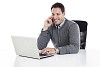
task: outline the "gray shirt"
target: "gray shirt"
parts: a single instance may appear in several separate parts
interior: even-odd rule
[[[48,29],[49,30],[43,31],[42,30],[37,40],[38,46],[38,47],[40,50],[46,48],[48,43],[50,40],[50,38],[55,48],[59,49],[59,54],[69,54],[78,53],[79,50],[80,40],[79,28],[78,24],[72,21],[70,21],[66,19],[65,18],[63,25],[61,25],[61,26],[58,30],[55,25],[56,24],[52,24]]]

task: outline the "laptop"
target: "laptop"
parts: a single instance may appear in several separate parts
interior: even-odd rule
[[[51,54],[47,55],[49,54],[41,54],[40,51],[37,46],[36,38],[32,37],[28,37],[18,36],[11,36],[13,44],[15,49],[16,55],[18,55],[24,57],[32,58],[37,59],[41,59],[53,56],[55,55],[49,55]]]

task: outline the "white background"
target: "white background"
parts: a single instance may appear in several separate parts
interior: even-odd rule
[[[6,67],[11,64],[13,66],[12,62],[15,61],[9,62],[9,60],[15,58],[15,53],[11,38],[11,35],[23,36],[34,37],[38,37],[42,27],[43,27],[44,20],[51,15],[51,6],[56,2],[60,2],[64,4],[66,10],[66,14],[65,17],[70,20],[83,20],[88,22],[87,40],[86,50],[87,49],[100,49],[100,24],[100,9],[99,4],[100,4],[99,0],[0,0],[0,64],[3,63],[0,66],[4,67],[4,66]],[[5,61],[3,59],[4,56],[9,63],[10,64],[4,64]],[[50,42],[49,47],[53,47],[52,42],[51,44]],[[9,58],[6,58],[6,56],[9,56]]]

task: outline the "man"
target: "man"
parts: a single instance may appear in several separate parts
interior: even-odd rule
[[[44,53],[53,54],[57,53],[58,54],[71,54],[78,53],[79,50],[80,40],[79,28],[77,24],[75,22],[67,20],[64,16],[65,16],[65,9],[63,5],[63,4],[56,2],[58,3],[53,4],[51,8],[52,15],[48,18],[46,19],[44,23],[44,27],[43,27],[41,32],[40,35],[37,40],[38,46],[39,49],[43,51],[40,52]],[[46,48],[47,45],[50,39],[51,39],[52,42],[55,48]]]

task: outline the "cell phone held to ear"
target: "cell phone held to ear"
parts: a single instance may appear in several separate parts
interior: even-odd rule
[[[50,19],[49,21],[48,19],[47,22],[50,23],[50,21],[51,20],[52,23],[53,22],[54,22],[53,18],[48,18]]]
[[[52,22],[54,22],[53,18],[51,18]]]

